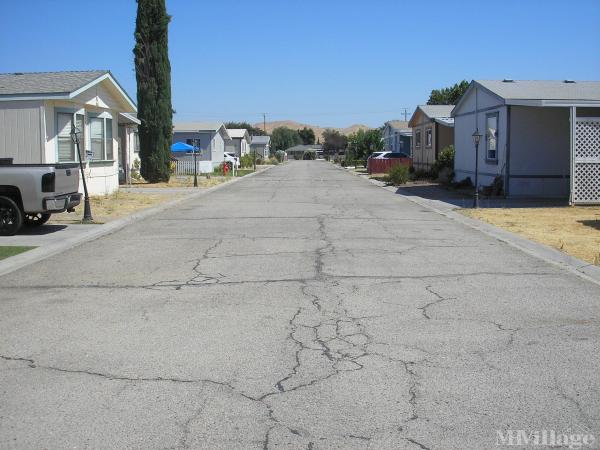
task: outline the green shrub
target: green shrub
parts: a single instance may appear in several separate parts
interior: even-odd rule
[[[449,145],[442,150],[439,154],[437,160],[434,165],[432,171],[437,175],[441,170],[445,168],[454,169],[455,149],[453,145]]]
[[[249,153],[242,156],[241,156],[240,160],[240,164],[242,168],[246,168],[253,167],[254,162],[253,159],[253,154]]]
[[[279,163],[283,162],[285,157],[285,153],[283,150],[279,150],[275,152],[275,157]]]
[[[410,177],[409,172],[409,166],[398,164],[391,167],[387,173],[388,179],[391,184],[396,186],[400,185],[405,184],[409,181]]]

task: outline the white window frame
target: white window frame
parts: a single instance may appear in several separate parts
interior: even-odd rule
[[[86,138],[87,134],[86,129],[86,125],[87,119],[85,109],[75,110],[57,108],[55,112],[55,119],[56,133],[55,137],[56,141],[56,161],[61,163],[74,162],[79,162],[79,156],[76,145],[72,140],[71,136],[68,137],[71,139],[71,148],[74,158],[70,159],[60,159],[59,145],[61,136],[59,135],[60,131],[58,127],[59,120],[58,122],[59,115],[71,116],[71,125],[77,123],[77,117],[82,116],[82,121],[80,141],[80,150],[84,161],[86,160],[85,147]]]
[[[486,152],[485,156],[487,162],[496,163],[498,162],[498,152],[499,116],[499,112],[495,112],[486,114],[485,121],[485,126]],[[490,149],[491,136],[488,125],[488,120],[494,117],[496,121],[495,136],[495,149]],[[490,158],[490,152],[494,151],[494,156]]]
[[[426,148],[431,148],[433,145],[433,131],[432,127],[429,127],[425,129],[426,142],[425,144]]]
[[[95,158],[91,157],[89,161],[101,162],[104,161],[115,161],[115,146],[113,128],[114,123],[113,118],[111,115],[105,112],[101,113],[93,113],[88,112],[88,125],[90,129],[88,141],[88,148],[92,151],[92,134],[91,129],[93,120],[100,120],[102,121],[101,156],[100,158]],[[108,156],[109,143],[112,155]],[[109,125],[110,120],[110,133],[108,133]]]

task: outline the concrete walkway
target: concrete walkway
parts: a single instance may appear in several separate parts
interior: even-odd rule
[[[344,448],[471,449],[492,448],[512,430],[592,434],[600,439],[600,325],[600,287],[491,237],[322,162],[300,161],[283,165],[148,217],[106,236],[0,278],[0,448]]]

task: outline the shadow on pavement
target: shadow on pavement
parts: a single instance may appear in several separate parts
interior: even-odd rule
[[[448,189],[438,184],[431,183],[429,184],[417,184],[402,186],[397,189],[396,193],[404,195],[408,197],[414,196],[429,200],[433,200],[440,201],[459,208],[469,208],[473,207],[473,196],[463,191],[457,191]],[[479,204],[481,208],[524,208],[547,207],[555,207],[568,206],[568,199],[527,198],[514,198],[488,197],[480,196]]]
[[[16,235],[23,235],[36,236],[52,234],[65,229],[68,225],[57,225],[49,224],[51,225],[31,226],[23,226]]]

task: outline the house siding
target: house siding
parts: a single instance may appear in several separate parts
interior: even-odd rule
[[[540,108],[517,106],[511,106],[510,165],[510,175],[509,194],[516,196],[567,197],[569,193],[570,159],[569,118],[569,108]]]
[[[197,158],[204,161],[212,161],[212,152],[213,138],[216,133],[212,132],[198,133],[200,132],[173,132],[172,143],[181,142],[187,143],[187,140],[192,139],[200,140],[200,147],[201,151]],[[178,154],[179,152],[173,154],[179,158]],[[185,154],[181,153],[181,157],[183,158]]]
[[[85,132],[85,139],[81,143],[81,153],[85,154],[91,147],[89,128],[89,113],[109,115],[112,120],[112,135],[113,159],[106,161],[88,161],[85,166],[86,181],[91,195],[106,195],[117,191],[119,186],[119,163],[120,153],[118,136],[118,111],[75,102],[49,100],[44,103],[46,129],[45,144],[45,157],[47,163],[57,163],[57,131],[56,112],[63,110],[85,112],[86,117]],[[104,97],[101,104],[117,104],[114,100]],[[80,192],[83,192],[83,184],[80,178]]]
[[[477,128],[483,136],[479,145],[478,178],[479,186],[491,185],[496,175],[505,175],[507,150],[507,109],[501,100],[482,89],[478,89],[477,102],[475,100],[475,90],[472,90],[462,102],[460,109],[454,112],[455,117],[454,126],[455,164],[455,179],[460,181],[468,177],[475,182],[475,148],[472,135]],[[497,156],[497,163],[486,161],[486,141],[485,137],[486,125],[486,116],[497,112],[499,114],[498,125]],[[479,113],[475,114],[476,103]]]
[[[46,162],[42,153],[43,105],[43,101],[4,101],[0,103],[0,157],[5,158],[14,158],[14,163],[27,164],[37,164]]]

